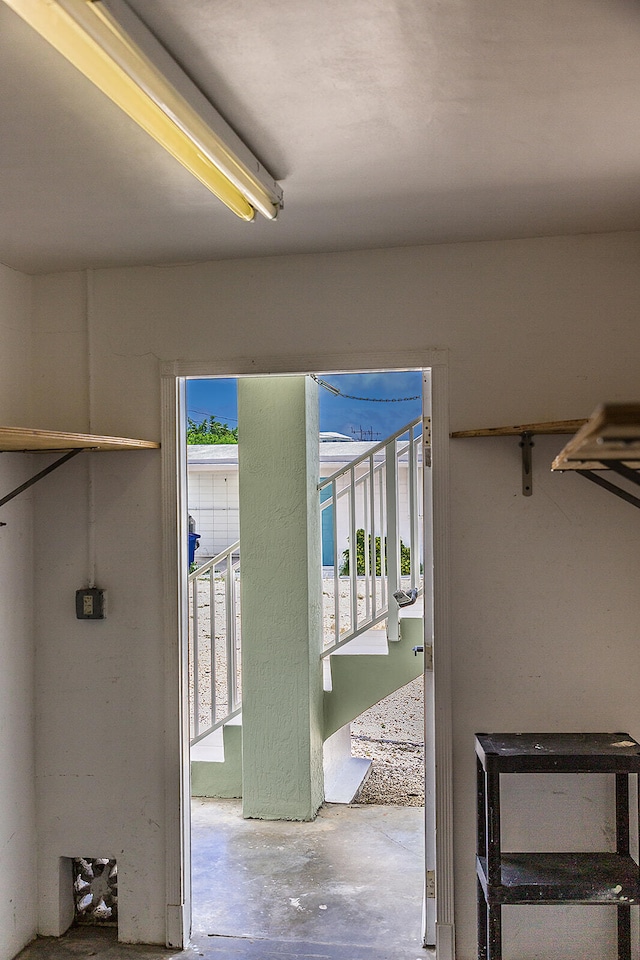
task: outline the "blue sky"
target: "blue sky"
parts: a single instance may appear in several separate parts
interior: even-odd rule
[[[326,374],[319,377],[349,396],[335,396],[325,389],[319,388],[320,431],[336,431],[358,439],[382,439],[409,422],[420,417],[421,411],[422,372],[418,371],[356,374]],[[232,427],[237,426],[237,388],[235,379],[187,380],[187,401],[188,417],[198,422],[211,415]],[[417,397],[411,401],[396,402],[398,398]],[[354,397],[372,398],[363,400],[350,399]]]

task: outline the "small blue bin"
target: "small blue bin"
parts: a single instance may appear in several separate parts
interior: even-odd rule
[[[188,537],[189,537],[188,544],[188,557],[189,569],[194,562],[195,558],[195,551],[199,541],[199,534],[194,532],[189,532]]]

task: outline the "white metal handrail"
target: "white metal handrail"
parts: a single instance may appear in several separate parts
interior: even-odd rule
[[[399,587],[416,587],[421,594],[423,585],[420,511],[423,461],[428,463],[429,421],[419,419],[402,428],[318,484],[319,491],[329,488],[330,496],[320,504],[321,511],[332,510],[333,542],[333,636],[321,655],[327,657],[355,637],[387,619],[388,639],[398,640],[398,607],[388,600]],[[240,544],[239,540],[189,574],[189,668],[191,744],[197,742],[241,712],[240,641]],[[407,514],[400,523],[398,496],[398,474],[400,464],[407,470]],[[402,547],[409,550],[409,570],[403,571]],[[340,601],[343,584],[347,592],[346,605]],[[340,574],[342,564],[349,567],[345,575]],[[402,531],[409,540],[403,543]]]
[[[240,542],[237,541],[189,574],[189,665],[191,745],[197,742],[238,714],[241,708],[240,647],[240,615],[239,592]]]
[[[325,658],[356,637],[386,619],[388,640],[399,639],[398,607],[390,598],[401,586],[423,590],[422,561],[423,555],[420,516],[422,497],[421,475],[430,441],[429,420],[420,418],[404,427],[319,483],[319,491],[330,489],[330,494],[320,505],[320,511],[331,510],[333,531],[333,599],[330,591],[325,591],[333,605],[333,636],[321,655]],[[398,496],[399,465],[407,466],[407,512],[400,523]],[[402,548],[408,549],[409,567],[406,571],[406,556]],[[408,542],[404,542],[401,533],[403,529]]]

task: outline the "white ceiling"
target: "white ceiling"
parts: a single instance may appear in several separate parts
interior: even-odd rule
[[[29,273],[99,266],[160,263],[640,228],[640,0],[129,0],[135,10],[283,186],[286,206],[277,222],[241,223],[0,1],[0,261]]]

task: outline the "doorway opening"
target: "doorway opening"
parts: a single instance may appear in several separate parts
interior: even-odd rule
[[[229,452],[217,450],[209,458],[209,462],[218,464],[214,470],[209,470],[208,473],[217,473],[217,490],[223,490],[225,495],[223,501],[218,503],[218,518],[213,518],[216,508],[213,502],[207,507],[203,506],[202,497],[204,490],[207,485],[213,490],[215,485],[211,479],[205,481],[204,476],[207,472],[204,461],[199,464],[200,469],[194,470],[194,474],[200,474],[197,484],[192,485],[189,477],[189,514],[193,519],[191,533],[198,535],[198,542],[193,559],[197,569],[214,558],[206,554],[221,553],[220,544],[213,539],[216,534],[214,528],[220,529],[220,522],[224,513],[227,527],[227,539],[234,536],[231,530],[234,510],[238,512],[239,500],[237,507],[232,492],[228,474],[222,481],[223,471],[221,467],[228,467],[230,463],[224,463],[225,458],[224,454]],[[328,428],[322,432],[327,433],[342,434],[342,437],[333,437],[320,444],[321,449],[326,443],[328,452],[328,445],[333,444],[351,445],[351,448],[355,454],[355,448],[364,445],[371,449],[377,446],[379,441],[383,440],[394,430],[385,433],[380,419],[376,413],[376,419],[361,415],[356,423],[340,423],[336,421],[320,423]],[[374,739],[381,744],[385,741],[391,741],[396,740],[396,746],[402,741],[398,733],[402,736],[405,732],[400,721],[386,720],[384,711],[372,719],[359,721],[363,724],[369,723],[369,727],[356,728],[358,732],[353,736],[352,743],[365,744],[362,753],[370,752]],[[187,409],[194,426],[202,426],[202,420],[196,420],[193,414],[204,419],[209,418],[208,425],[217,431],[220,426],[230,431],[238,430],[238,437],[242,443],[242,424],[237,424],[238,417],[233,415],[234,411],[230,409],[223,410],[219,406],[214,410],[207,409],[200,398],[198,407],[189,400],[187,404]],[[377,393],[366,387],[380,386],[380,384],[365,383],[364,379],[357,387],[351,386],[344,390],[339,389],[345,385],[341,378],[347,376],[352,377],[356,375],[334,375],[323,373],[317,377],[320,381],[319,388],[322,410],[322,397],[326,391],[328,397],[333,403],[333,397],[338,396],[342,393],[346,394],[348,390],[353,391],[351,395],[344,398],[362,403],[367,401],[355,399],[362,397],[369,398],[372,404]],[[282,904],[286,901],[291,909],[284,913],[290,915],[292,910],[296,916],[297,928],[300,932],[310,934],[312,930],[308,923],[309,919],[309,909],[311,893],[307,890],[299,897],[281,895]],[[222,591],[224,595],[223,606],[230,594],[234,594],[239,587],[239,576],[236,581],[237,571],[233,571],[234,558],[231,554],[222,565],[224,569],[220,570],[212,570],[210,578],[215,583],[224,582]],[[414,372],[420,379],[417,395],[406,391],[400,395],[411,396],[418,401],[418,415],[416,419],[430,415],[429,373]],[[199,906],[196,901],[198,897],[194,896],[194,917],[199,918],[196,922],[202,926],[203,916],[205,917],[205,926],[210,926],[219,921],[207,914],[208,908]],[[194,818],[193,823],[194,837],[198,836],[200,821],[206,810],[207,802],[203,800],[194,801]],[[337,554],[344,563],[344,553],[349,550],[349,543],[357,543],[357,534],[350,542],[347,535],[346,547],[344,541],[332,545],[335,557]],[[388,408],[392,408],[396,413],[396,422],[400,411],[400,403],[396,407],[397,397],[387,395],[386,401],[381,397],[376,398]],[[427,556],[422,559],[420,564],[421,570],[428,579],[431,563],[430,552],[427,548]],[[244,828],[238,825],[243,821],[240,813],[237,801],[235,805],[236,813],[236,820],[234,828],[236,837],[235,843],[242,845],[239,841],[237,831]],[[377,564],[386,570],[386,563],[385,554],[386,546],[382,537],[381,542],[377,549],[382,552],[382,558],[377,558]],[[330,549],[326,542],[327,538],[326,534],[322,538],[322,546],[323,568],[330,565],[325,562],[329,555]],[[322,917],[325,911],[329,912],[332,908],[330,904],[318,903],[314,912],[317,916]],[[289,824],[286,829],[296,828],[302,831],[303,835],[309,836],[311,828],[306,824]],[[422,942],[433,943],[435,939],[434,934],[430,933],[428,928],[422,932]],[[220,810],[216,810],[216,822],[219,828],[221,822],[229,812],[230,808],[227,806],[225,815]],[[200,867],[194,866],[194,894],[197,894]],[[209,645],[208,655],[212,663],[216,659],[215,642]],[[340,525],[337,520],[331,522],[331,533],[339,538],[338,529]],[[418,740],[413,733],[411,739],[413,747],[420,748],[424,742],[424,738]],[[326,382],[338,390],[337,394],[323,390],[322,381]],[[225,936],[224,929],[206,931],[208,936]],[[397,373],[387,374],[368,374],[368,378],[384,376],[391,381]],[[427,810],[426,822],[429,830],[433,820],[433,811]],[[377,724],[376,732],[378,736],[373,737],[370,732],[362,732],[371,729],[371,723]],[[225,609],[221,620],[228,625],[230,619],[229,612]],[[262,891],[265,897],[262,913],[267,909],[266,905],[271,902],[266,891]],[[330,475],[325,464],[319,474],[318,481],[324,476]],[[211,674],[220,673],[217,663],[210,667]],[[433,844],[432,837],[428,836],[427,849],[433,850]],[[285,940],[291,931],[290,926],[282,929]],[[409,695],[412,699],[417,700],[415,686]],[[192,492],[198,489],[198,501],[196,504],[196,498],[192,499]],[[260,873],[254,859],[253,866],[256,877]],[[247,895],[249,900],[256,900],[256,896],[250,897],[246,891],[242,895],[243,899]],[[229,575],[228,571],[232,571],[231,581],[232,585],[230,590],[228,585]],[[210,630],[211,639],[215,641],[215,627]],[[374,799],[368,802],[374,807],[381,801]],[[220,448],[234,445],[221,443],[214,444]],[[236,639],[241,640],[241,628],[236,631]],[[231,697],[227,696],[226,707],[232,706]],[[198,852],[194,850],[194,865],[198,862]],[[328,816],[341,818],[332,809]],[[187,380],[187,396],[190,392],[191,382]],[[427,616],[428,623],[426,629],[430,630],[431,617]],[[433,798],[433,789],[427,791],[428,797]],[[423,797],[418,796],[416,806],[420,805]],[[355,520],[350,523],[351,534],[355,525]],[[371,556],[375,558],[375,539]],[[415,951],[415,943],[410,946],[409,952]],[[246,931],[242,933],[236,935],[244,937],[249,935]],[[208,510],[211,523],[207,521],[206,510]],[[422,723],[422,716],[417,721],[418,728]],[[398,394],[398,389],[392,389],[390,393]],[[265,825],[262,829],[267,830],[274,829]],[[349,574],[343,571],[342,576],[348,578]],[[411,805],[401,802],[398,807]],[[428,489],[429,485],[426,480],[423,486]],[[420,871],[424,874],[424,860]],[[192,446],[204,446],[207,444],[192,444]],[[250,825],[254,829],[259,821]],[[221,602],[217,599],[214,599],[214,605]],[[321,821],[323,828],[326,833],[326,825]],[[378,433],[383,434],[380,438],[374,435]],[[372,943],[360,945],[371,947]],[[241,658],[238,658],[238,667],[241,663]],[[266,842],[263,836],[261,846]],[[222,382],[218,377],[218,387]],[[425,592],[430,589],[430,585],[425,588]],[[201,607],[196,600],[196,608]],[[422,406],[423,403],[427,404],[423,410]],[[372,407],[364,407],[365,411]],[[258,923],[258,931],[262,929]],[[429,695],[427,691],[427,698],[429,703]],[[247,914],[246,908],[244,914],[245,918]],[[226,580],[223,575],[227,572]],[[421,486],[424,479],[421,477]],[[337,881],[334,877],[334,886]],[[431,536],[429,530],[427,537]],[[350,598],[347,603],[351,605]],[[412,418],[407,416],[407,421]],[[292,888],[287,892],[292,893]],[[380,423],[381,429],[377,429]],[[333,469],[330,473],[336,473]],[[425,469],[424,474],[429,473]],[[423,517],[428,511],[424,511]],[[421,529],[423,516],[421,517]],[[389,765],[383,763],[383,767]],[[282,847],[282,841],[278,844]],[[247,869],[246,863],[243,869]],[[402,953],[396,953],[400,957]],[[421,677],[420,683],[424,682]],[[214,721],[216,715],[214,710]],[[272,877],[270,883],[274,882]],[[373,572],[370,568],[369,573]],[[218,856],[218,865],[220,861]],[[357,944],[352,946],[356,948]],[[349,430],[348,434],[345,429]],[[228,435],[225,439],[229,439]],[[263,883],[267,882],[263,879]]]

